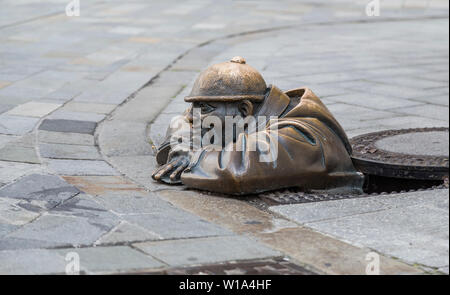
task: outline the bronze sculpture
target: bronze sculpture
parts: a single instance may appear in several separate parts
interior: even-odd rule
[[[309,88],[300,88],[283,92],[275,86],[267,86],[262,76],[241,57],[234,57],[231,61],[213,65],[200,74],[193,87],[191,94],[184,99],[192,104],[182,116],[174,120],[168,130],[166,139],[157,151],[156,160],[160,166],[152,175],[153,179],[167,183],[184,183],[187,187],[216,192],[239,195],[291,187],[298,187],[305,190],[332,190],[336,192],[362,191],[363,175],[356,171],[350,158],[351,148],[345,132],[319,98]],[[239,129],[234,125],[230,129],[229,118],[259,118],[242,122]],[[196,129],[199,137],[195,139]]]

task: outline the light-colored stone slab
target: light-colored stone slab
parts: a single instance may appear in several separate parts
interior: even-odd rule
[[[22,135],[31,131],[35,126],[39,120],[38,118],[25,117],[6,115],[8,114],[2,114],[0,117],[0,134]]]
[[[37,118],[43,117],[47,115],[61,106],[61,104],[44,103],[32,101],[18,106],[7,112],[7,114],[12,115],[31,117],[39,117]]]
[[[143,271],[165,267],[166,265],[157,260],[134,249],[124,246],[116,246],[112,247],[102,247],[80,248],[73,248],[58,250],[56,251],[64,257],[69,253],[73,252],[79,254],[80,269],[89,274],[101,274],[130,272]]]
[[[103,161],[85,160],[64,160],[48,159],[48,168],[60,175],[119,175],[119,173],[113,168]]]
[[[114,229],[110,232],[106,234],[98,240],[95,244],[98,245],[110,244],[123,243],[136,242],[154,240],[158,240],[162,238],[158,235],[150,232],[142,228],[127,222],[122,222]]]
[[[241,236],[229,236],[227,237],[203,238],[195,239],[152,242],[134,244],[134,246],[151,255],[167,263],[172,266],[190,265],[194,265],[210,263],[215,263],[227,261],[244,260],[272,257],[281,255],[282,254],[264,246],[252,239]]]
[[[39,130],[38,135],[39,142],[48,143],[66,144],[75,145],[89,145],[93,146],[95,144],[95,140],[93,135],[89,134],[76,133],[56,132],[41,130]]]
[[[44,250],[35,249],[31,250],[16,250],[0,251],[0,269],[0,274],[5,275],[26,275],[49,274],[64,274],[67,263],[64,258],[57,251],[51,250]]]
[[[92,160],[101,160],[102,156],[99,154],[98,149],[94,146],[75,145],[59,144],[45,144],[43,143],[39,145],[39,149],[41,157],[55,159],[69,159]]]

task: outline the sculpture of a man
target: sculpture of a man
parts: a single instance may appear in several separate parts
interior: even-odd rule
[[[284,92],[272,85],[267,86],[262,76],[241,57],[234,57],[231,61],[213,65],[200,74],[193,87],[191,94],[184,99],[192,104],[182,116],[172,121],[165,140],[158,149],[156,156],[159,167],[152,175],[153,179],[167,183],[182,183],[188,187],[215,192],[239,195],[255,193],[284,188],[297,187],[301,189],[341,192],[360,191],[363,183],[363,175],[355,170],[350,157],[351,147],[345,132],[319,98],[309,88],[300,88]],[[233,119],[241,117],[240,128],[229,124]],[[195,131],[200,138],[195,143]]]

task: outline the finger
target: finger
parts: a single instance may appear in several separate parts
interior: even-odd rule
[[[185,170],[188,165],[188,164],[185,160],[175,171],[174,170],[170,176],[170,178],[173,182],[174,181],[178,179],[180,174]]]
[[[170,163],[165,165],[155,173],[154,172],[153,178],[157,180],[161,180],[159,179],[169,171],[173,169],[177,163],[177,161],[175,160],[171,162]]]

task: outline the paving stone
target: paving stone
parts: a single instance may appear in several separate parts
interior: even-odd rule
[[[108,114],[114,110],[117,106],[113,104],[106,104],[90,103],[74,102],[70,102],[64,106],[64,109],[68,111],[75,112],[85,112],[103,114]]]
[[[12,116],[5,114],[0,114],[0,133],[7,134],[18,135],[22,135],[31,131],[39,120],[38,118],[22,117],[16,116]]]
[[[56,111],[49,116],[48,115],[48,120],[63,120],[78,121],[93,122],[97,123],[104,119],[105,115],[104,114],[90,113],[86,112],[68,111],[64,107]]]
[[[181,240],[150,242],[134,244],[134,246],[151,255],[167,263],[172,266],[188,265],[214,263],[226,261],[243,260],[279,256],[282,254],[269,248],[268,248],[249,238],[241,236],[228,236],[226,237],[198,238],[197,239]]]
[[[108,209],[97,202],[90,196],[85,194],[79,194],[60,205],[49,210],[48,212],[55,215],[62,215],[67,216],[88,218],[93,221],[100,223],[104,220],[108,221],[113,220],[111,221],[117,220],[117,216],[109,211]]]
[[[50,131],[59,132],[76,133],[89,134],[93,135],[95,131],[97,125],[95,122],[87,121],[68,120],[56,119],[55,120],[45,119],[39,127],[39,130],[43,130]]]
[[[18,228],[20,227],[18,225],[14,225],[9,223],[5,223],[4,221],[0,219],[0,239],[4,236]],[[3,206],[0,203],[0,212],[2,212],[1,206]]]
[[[123,177],[117,176],[63,176],[64,179],[69,183],[75,186],[86,193],[94,196],[107,194],[112,193],[112,194],[116,193],[120,194],[121,193],[125,195],[131,194],[142,195],[147,195],[146,191],[141,187],[139,187],[134,183],[128,180]]]
[[[163,184],[159,182],[155,182],[150,176],[149,171],[153,171],[157,166],[155,158],[152,156],[124,156],[120,157],[111,157],[107,159],[118,169],[120,169],[120,172],[130,177],[137,183],[144,186],[151,191],[154,191],[163,189],[167,189],[167,185]],[[172,186],[171,189],[174,190],[180,190],[184,189],[184,186]]]
[[[177,209],[169,203],[161,199],[155,195],[143,192],[136,192],[128,191],[126,195],[123,191],[117,191],[104,194],[96,196],[96,200],[104,206],[109,209],[119,214],[138,214],[159,213],[170,212]]]
[[[78,254],[80,259],[80,269],[89,274],[100,274],[115,273],[140,271],[160,268],[166,266],[166,265],[157,260],[134,249],[124,246],[116,246],[112,247],[103,247],[81,248],[77,248],[57,250],[62,256],[66,256],[67,253],[74,252]]]
[[[29,239],[37,241],[43,241],[47,243],[51,243],[53,247],[60,247],[70,245],[74,246],[91,245],[103,235],[108,232],[118,224],[120,220],[110,218],[106,219],[102,218],[88,218],[63,215],[56,215],[48,214],[42,216],[31,223],[24,226],[7,236],[10,238],[23,239]]]
[[[359,198],[351,199],[309,203],[303,204],[298,204],[275,206],[270,207],[271,211],[284,216],[289,219],[303,224],[305,223],[338,218],[347,216],[372,212],[388,209],[389,206],[380,202],[375,199]]]
[[[7,198],[0,198],[0,227],[2,227],[1,223],[5,222],[11,225],[17,225],[15,226],[22,225],[28,223],[40,215],[38,213],[29,211],[24,209],[20,206],[20,201]],[[0,237],[1,235],[1,229],[0,231]]]
[[[110,232],[101,237],[96,243],[98,245],[113,244],[122,243],[137,242],[153,240],[159,240],[161,237],[158,235],[150,232],[142,228],[127,222],[123,222]]]
[[[91,146],[95,145],[95,140],[93,135],[89,134],[76,133],[54,132],[50,131],[40,130],[38,133],[39,142],[50,143],[64,144],[73,145],[87,145]]]
[[[24,175],[28,174],[37,173],[41,171],[42,169],[40,165],[32,164],[26,164],[24,163],[0,161],[0,182],[7,183],[8,183],[23,176]]]
[[[366,275],[367,262],[366,258],[369,253],[374,251],[371,249],[358,247],[310,229],[301,227],[283,229],[273,232],[257,234],[257,236],[260,242],[288,255],[294,259],[310,266],[326,274],[347,275]],[[413,267],[395,259],[380,255],[380,274],[387,275],[424,274],[420,268]]]
[[[109,157],[114,156],[145,155],[152,155],[153,151],[149,143],[146,135],[147,133],[147,123],[112,120],[114,121],[107,121],[101,126],[101,130],[99,133],[99,142],[102,152]]]
[[[363,214],[358,214],[346,217],[316,222],[308,223],[307,226],[324,233],[347,240],[353,243],[366,246],[391,256],[399,258],[410,263],[417,263],[433,267],[440,267],[448,264],[448,211],[441,210],[433,208],[421,204],[412,206],[396,208]]]
[[[31,101],[18,106],[7,112],[9,113],[6,114],[20,116],[35,117],[39,117],[37,118],[43,117],[47,115],[61,106],[61,104],[44,103]]]
[[[50,159],[48,162],[48,168],[60,175],[119,175],[119,173],[113,168],[103,161],[87,160],[63,160]]]
[[[2,104],[0,104],[0,114],[4,113],[8,111],[14,107],[14,105]]]
[[[47,209],[55,207],[55,206],[79,193],[79,190],[70,185],[59,177],[52,175],[32,174],[22,178],[16,182],[4,187],[0,191],[0,197],[4,197],[23,200],[32,205]]]
[[[409,106],[413,106],[421,104],[420,102],[397,98],[381,96],[371,95],[364,93],[354,93],[350,94],[335,96],[328,98],[332,101],[340,102],[348,104],[361,106],[363,107],[367,107],[378,110],[390,110],[393,108],[403,108]]]
[[[0,160],[6,161],[19,162],[35,164],[39,164],[41,162],[37,154],[35,149],[31,147],[24,147],[13,144],[8,144],[0,149]]]
[[[60,144],[39,144],[40,155],[45,158],[58,159],[66,159],[97,160],[101,160],[102,158],[95,146],[74,145]]]
[[[65,260],[56,250],[39,250],[16,250],[0,251],[0,261],[3,261],[0,265],[0,274],[5,275],[26,275],[49,274],[64,274],[67,262]]]
[[[435,118],[448,121],[449,119],[449,108],[447,107],[442,106],[426,105],[419,105],[421,106],[408,107],[404,107],[399,110],[399,112],[411,115],[415,115],[434,119]]]
[[[163,211],[147,214],[132,214],[120,215],[123,219],[129,222],[140,226],[160,236],[165,239],[184,238],[201,237],[210,236],[229,235],[230,232],[218,226],[208,222],[192,214],[173,208],[175,209],[167,209]]]
[[[4,135],[0,134],[0,148],[1,148],[7,144],[8,143],[16,140],[19,138],[16,136],[8,135]]]

